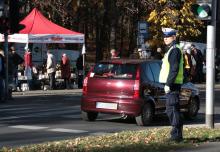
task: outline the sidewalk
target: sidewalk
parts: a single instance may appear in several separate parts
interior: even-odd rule
[[[23,91],[24,92],[20,91],[11,93],[16,96],[25,95],[29,95],[27,96],[42,94],[40,95],[45,94],[45,95],[58,94],[56,95],[60,94],[64,95],[65,94],[82,94],[82,89],[79,89],[76,88],[72,89],[68,89],[52,90],[39,90]],[[195,84],[196,88],[197,86],[198,88],[203,90],[206,89],[206,84],[204,83],[202,84]],[[215,84],[215,86],[214,84],[215,88],[220,89],[220,84]]]
[[[61,90],[36,90],[24,91],[12,92],[12,96],[23,96],[21,95],[29,96],[44,95],[61,95],[59,94],[65,95],[74,94],[81,95],[82,93],[82,89],[65,89]]]

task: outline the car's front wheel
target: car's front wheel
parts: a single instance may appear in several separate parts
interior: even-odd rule
[[[88,121],[95,121],[97,119],[98,115],[98,113],[96,112],[89,112],[81,111],[81,115],[83,120]]]
[[[187,108],[187,112],[183,113],[183,114],[185,118],[190,120],[196,117],[198,113],[198,111],[200,107],[200,103],[198,98],[191,98],[191,100],[190,100]]]
[[[147,102],[146,102],[143,107],[142,112],[139,116],[135,117],[135,118],[137,125],[141,126],[145,126],[149,125],[152,121],[154,114],[154,109],[151,103]]]

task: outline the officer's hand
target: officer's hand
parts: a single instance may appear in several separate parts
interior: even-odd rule
[[[170,91],[170,87],[166,85],[164,87],[165,93],[169,93]]]

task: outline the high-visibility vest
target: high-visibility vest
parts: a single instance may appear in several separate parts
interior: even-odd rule
[[[168,76],[170,71],[170,65],[168,59],[170,52],[173,49],[173,45],[167,52],[164,56],[164,58],[162,60],[162,65],[159,77],[159,82],[164,83],[168,82],[167,81]],[[181,52],[181,57],[179,65],[179,70],[174,83],[177,84],[182,84],[183,82],[183,55],[182,51],[179,46],[180,45],[176,45],[176,47],[180,49]]]

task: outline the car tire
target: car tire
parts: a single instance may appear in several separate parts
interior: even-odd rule
[[[185,112],[183,113],[184,117],[188,120],[192,120],[193,119],[197,116],[199,108],[200,108],[200,104],[199,99],[195,98],[191,98],[187,107],[187,112]]]
[[[88,121],[95,121],[97,119],[98,115],[98,113],[96,112],[89,112],[81,111],[81,115],[83,120]]]
[[[154,114],[154,110],[152,104],[148,102],[146,102],[143,107],[141,114],[139,116],[135,117],[136,122],[138,126],[146,126],[150,124],[152,122]]]

